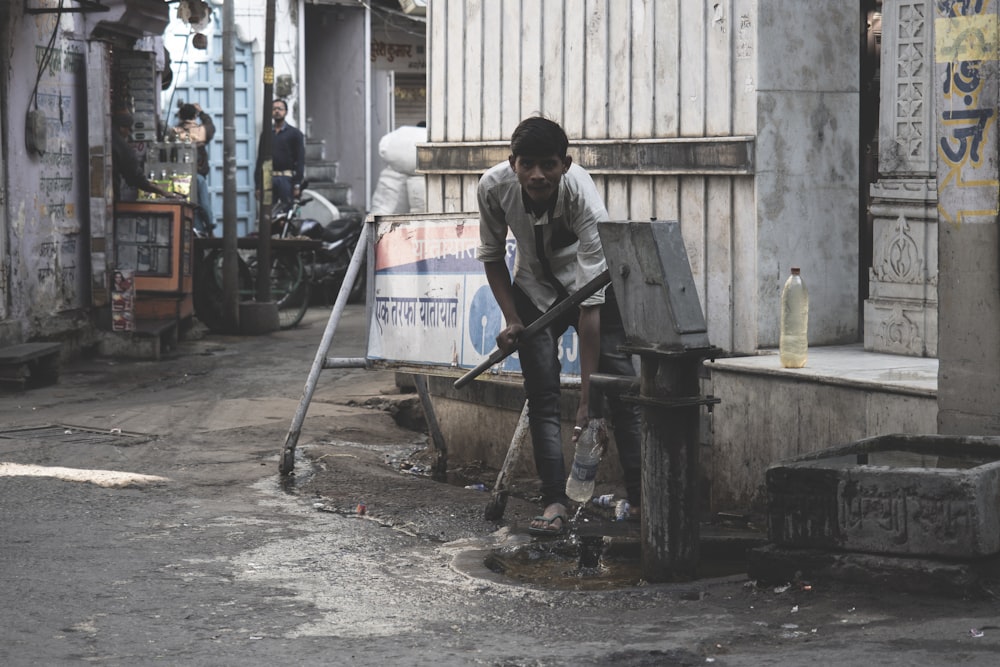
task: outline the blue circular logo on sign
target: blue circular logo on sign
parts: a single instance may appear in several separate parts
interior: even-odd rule
[[[471,302],[468,328],[470,341],[477,352],[483,355],[488,355],[496,346],[496,337],[501,332],[502,314],[489,286],[482,286],[476,292]]]

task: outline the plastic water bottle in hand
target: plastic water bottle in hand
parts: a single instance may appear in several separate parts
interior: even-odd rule
[[[594,490],[597,467],[606,448],[608,439],[607,428],[604,419],[591,419],[577,440],[574,458],[570,474],[566,484],[566,494],[572,500],[578,502],[586,502],[591,499]]]

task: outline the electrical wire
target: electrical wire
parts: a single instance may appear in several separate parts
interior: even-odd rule
[[[163,111],[166,117],[162,119],[165,128],[170,115],[173,105],[174,98],[176,94],[179,75],[179,71],[171,87],[171,94],[165,109]],[[192,37],[192,32],[189,32],[185,39],[185,44],[182,53],[181,60],[173,62],[179,63],[183,63],[185,67],[185,76],[190,76],[190,63],[187,59],[188,50]]]
[[[64,0],[59,0],[53,30],[40,63],[33,89],[30,98],[29,105],[33,104],[36,111],[38,110],[37,93],[41,77],[51,58],[55,41],[61,21],[64,7]]]
[[[391,9],[387,7],[370,3],[365,0],[359,0],[359,4],[366,8],[374,14],[379,15],[387,25],[401,32],[413,36],[423,37],[425,33],[414,30],[408,27],[414,23],[419,23],[426,24],[426,18],[411,15],[401,11]],[[403,22],[394,21],[393,19],[403,19]]]

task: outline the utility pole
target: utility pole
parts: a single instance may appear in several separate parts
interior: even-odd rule
[[[223,121],[224,178],[223,193],[223,289],[224,317],[230,331],[239,331],[239,305],[238,260],[236,218],[236,195],[235,74],[234,26],[235,22],[234,0],[225,0],[223,8],[223,82],[224,88]]]
[[[240,304],[240,334],[263,334],[275,331],[279,328],[278,306],[272,299],[270,279],[271,257],[272,157],[272,138],[271,113],[274,77],[274,66],[275,0],[267,0],[266,11],[265,52],[265,62],[263,76],[263,95],[264,109],[262,127],[261,155],[262,167],[261,199],[259,207],[256,292],[256,300]]]
[[[274,73],[274,44],[276,0],[267,0],[265,22],[265,59],[263,81],[263,114],[261,150],[262,154],[262,170],[261,199],[259,213],[259,241],[257,261],[258,271],[256,289],[258,303],[271,302],[269,269],[270,265],[270,241],[271,215],[273,199],[272,176],[273,169],[272,150],[273,133],[272,128],[272,116]]]

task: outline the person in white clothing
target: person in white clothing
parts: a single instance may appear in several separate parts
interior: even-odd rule
[[[528,530],[535,535],[560,535],[567,529],[566,468],[562,451],[560,427],[560,365],[556,343],[569,326],[575,326],[580,340],[581,387],[574,442],[591,417],[602,416],[605,398],[590,389],[590,375],[596,372],[632,376],[636,375],[630,356],[618,350],[626,338],[611,286],[586,299],[579,308],[530,338],[520,339],[525,327],[562,299],[605,271],[606,263],[596,224],[608,220],[608,213],[590,175],[567,154],[568,139],[563,129],[553,121],[539,116],[524,119],[512,133],[510,159],[488,170],[479,181],[478,196],[481,238],[476,257],[483,262],[487,279],[507,324],[497,337],[497,346],[506,352],[517,345],[526,394],[535,462],[541,482],[543,513],[532,520]],[[639,509],[641,496],[640,407],[608,396],[630,506]],[[508,229],[518,242],[512,276],[505,261]]]

